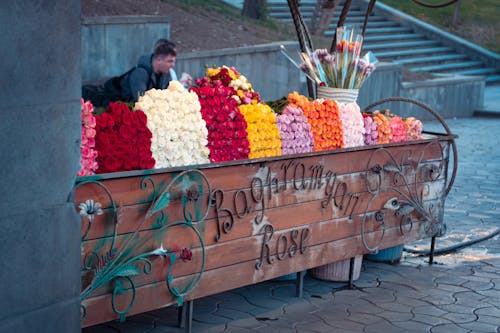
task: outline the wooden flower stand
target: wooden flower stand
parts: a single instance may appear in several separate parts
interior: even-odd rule
[[[426,133],[423,140],[287,156],[201,165],[195,167],[137,171],[78,178],[74,193],[74,203],[82,217],[82,327],[88,326],[172,305],[179,305],[199,298],[293,273],[423,238],[439,236],[442,232],[444,199],[452,184],[454,176],[448,181],[449,156],[455,135]],[[191,313],[193,304],[188,302],[187,313]],[[300,283],[304,274],[298,274]]]

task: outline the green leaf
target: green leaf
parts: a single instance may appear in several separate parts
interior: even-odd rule
[[[174,253],[173,252],[170,256],[170,265],[173,265],[175,262],[177,258],[176,254]]]
[[[151,206],[146,216],[148,218],[154,214],[168,207],[170,203],[170,193],[166,192],[163,192],[160,196]]]
[[[120,267],[116,273],[114,275],[117,277],[122,277],[138,275],[140,274],[139,270],[134,266],[132,265],[128,265],[126,266]]]

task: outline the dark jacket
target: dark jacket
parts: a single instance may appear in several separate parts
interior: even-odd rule
[[[126,101],[137,101],[139,96],[143,95],[145,91],[153,88],[160,89],[165,89],[171,80],[170,74],[166,74],[156,75],[152,69],[152,55],[144,55],[139,58],[138,65],[120,81],[121,89],[121,93]]]

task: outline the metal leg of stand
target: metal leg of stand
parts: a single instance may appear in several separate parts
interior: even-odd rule
[[[434,254],[435,246],[436,237],[432,237],[431,242],[431,247],[429,257],[429,265],[432,265],[433,263]]]
[[[303,297],[303,285],[304,277],[306,272],[305,270],[303,271],[297,272],[296,285],[296,297],[301,298]]]
[[[184,305],[178,307],[178,324],[180,328],[184,328],[185,327],[186,313],[187,307]]]
[[[186,312],[185,321],[186,319],[185,331],[186,333],[190,333],[192,332],[192,328],[193,310],[193,306],[194,300],[186,301],[184,307],[187,307]]]
[[[352,257],[351,259],[350,257],[349,275],[349,288],[352,289],[354,285],[353,284],[354,273],[355,263],[355,257]]]

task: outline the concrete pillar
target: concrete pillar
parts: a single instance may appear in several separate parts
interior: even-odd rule
[[[17,0],[0,2],[0,225],[0,332],[80,332],[80,223],[73,206],[68,200],[79,166],[80,122],[80,37],[81,7],[80,0]]]

